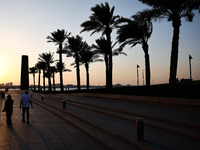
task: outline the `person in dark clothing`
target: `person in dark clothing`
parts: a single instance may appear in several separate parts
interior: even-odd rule
[[[6,102],[5,100],[5,105],[3,111],[2,112],[6,111],[7,120],[7,124],[10,125],[12,125],[11,117],[13,112],[13,102],[15,102],[11,99],[11,95],[8,95],[7,98]]]

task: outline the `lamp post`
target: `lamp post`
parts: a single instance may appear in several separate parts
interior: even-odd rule
[[[190,85],[192,83],[192,79],[191,66],[191,59],[194,59],[190,56],[192,55],[189,55],[189,63],[190,75]]]
[[[139,77],[138,72],[138,68],[140,68],[139,64],[138,66],[137,64],[137,86],[139,86]]]

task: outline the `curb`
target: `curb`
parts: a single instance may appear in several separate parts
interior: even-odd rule
[[[194,107],[200,107],[200,99],[193,99],[179,98],[163,97],[159,97],[143,96],[125,95],[119,95],[109,94],[105,94],[87,93],[78,93],[74,94],[68,94],[68,95],[84,97],[92,97],[105,98],[112,99],[125,100],[141,102],[147,102],[160,104],[171,105],[187,106]]]

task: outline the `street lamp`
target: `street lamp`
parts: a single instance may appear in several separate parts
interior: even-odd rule
[[[189,62],[190,74],[190,85],[192,83],[192,79],[191,66],[191,59],[194,59],[190,56],[192,55],[189,55]]]
[[[138,72],[138,68],[140,68],[139,64],[138,66],[137,64],[137,86],[139,86],[139,77]]]

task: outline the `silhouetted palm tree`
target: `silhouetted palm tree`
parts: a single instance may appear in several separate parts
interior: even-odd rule
[[[42,69],[43,71],[43,89],[45,93],[45,75],[46,77],[45,72],[47,68],[47,67],[45,62],[39,62],[42,63],[43,67]]]
[[[148,17],[148,11],[144,10],[139,12],[135,15],[132,16],[131,19],[124,18],[118,19],[124,24],[120,26],[117,32],[117,35],[118,33],[117,39],[121,45],[122,49],[126,44],[133,45],[130,47],[133,47],[137,45],[137,44],[141,44],[145,55],[145,64],[146,82],[146,86],[150,86],[150,62],[148,50],[149,46],[148,45],[148,41],[152,33],[153,29],[153,25],[151,21],[151,18]]]
[[[53,87],[54,91],[56,91],[55,84],[55,73],[59,72],[59,70],[54,66],[52,66],[51,69],[51,76],[53,79]]]
[[[62,63],[61,66],[59,62],[57,62],[56,65],[57,70],[60,70],[61,68],[62,72],[68,72],[66,71],[71,72],[71,70],[70,69],[66,69],[65,64],[66,63]]]
[[[34,87],[34,92],[35,90],[35,73],[37,73],[37,71],[38,71],[36,67],[32,67],[28,69],[30,70],[29,73],[32,74],[33,74]]]
[[[172,21],[173,30],[172,47],[171,52],[170,71],[169,84],[170,82],[170,89],[173,89],[176,85],[176,77],[177,71],[178,55],[179,38],[181,22],[181,18],[186,18],[186,21],[188,21],[192,22],[193,20],[194,15],[193,11],[195,10],[199,10],[200,13],[200,1],[198,0],[161,0],[163,1],[157,0],[139,0],[139,1],[152,7],[152,8],[149,12],[151,15],[155,20],[160,19],[165,19],[165,17],[168,21]]]
[[[87,46],[85,49],[80,52],[80,57],[81,55],[80,60],[80,65],[85,64],[86,72],[86,80],[87,90],[89,90],[89,64],[94,62],[103,61],[102,59],[98,59],[100,56],[95,52],[97,51],[92,51],[90,46]]]
[[[49,91],[52,91],[51,86],[51,71],[50,64],[54,62],[54,60],[52,59],[54,59],[53,55],[55,54],[50,52],[49,53],[45,53],[39,54],[39,58],[38,58],[41,62],[45,62],[47,67],[47,70],[46,75],[48,78],[49,87]]]
[[[39,72],[38,81],[38,89],[40,92],[40,77],[41,71],[42,69],[44,73],[46,69],[46,63],[42,62],[38,62],[36,65],[37,68]],[[43,82],[43,83],[45,87],[45,79]],[[43,75],[44,77],[44,74]],[[45,91],[45,90],[44,89],[44,91]]]
[[[109,51],[108,53],[109,49],[108,51],[109,44],[107,40],[103,37],[102,37],[98,39],[96,39],[96,41],[97,45],[94,45],[94,43],[91,47],[96,50],[96,53],[101,54],[103,55],[105,63],[106,71],[106,88],[109,88],[108,82],[109,78],[108,80],[109,75],[108,72],[109,74],[109,61],[108,63],[109,57]]]
[[[81,24],[81,27],[83,27],[83,30],[80,32],[89,31],[93,31],[91,35],[97,32],[102,32],[102,35],[106,35],[106,38],[108,42],[108,53],[109,57],[108,62],[109,69],[108,67],[109,74],[108,87],[111,88],[112,88],[112,53],[111,38],[111,34],[112,30],[116,27],[116,19],[120,16],[115,16],[113,15],[115,7],[110,8],[109,4],[106,2],[105,1],[105,6],[102,2],[99,6],[98,4],[94,7],[91,8],[91,11],[93,11],[93,13],[90,17],[90,20],[86,21]]]
[[[106,73],[106,86],[108,89],[108,81],[109,73],[108,75],[109,71],[109,61],[108,63],[109,57],[108,48],[107,48],[109,45],[108,41],[103,37],[100,38],[96,40],[97,45],[94,44],[90,47],[95,50],[95,53],[99,55],[99,54],[103,55],[104,61],[105,61]],[[119,48],[117,49],[116,49],[112,51],[112,55],[115,56],[121,54],[127,55],[125,53],[121,51],[122,49],[123,48]],[[113,48],[115,45],[115,44],[111,47]]]
[[[60,66],[60,62],[57,62],[56,65],[56,69],[58,71],[54,73],[56,73],[60,70],[62,70],[62,72],[67,72],[65,71],[71,72],[71,70],[70,69],[66,69],[65,67],[65,63],[62,63]]]
[[[71,33],[66,33],[68,32],[63,29],[62,30],[56,29],[58,30],[53,32],[52,31],[51,36],[47,36],[47,39],[50,39],[46,42],[53,42],[57,44],[55,45],[59,45],[59,48],[57,52],[59,55],[59,61],[61,65],[62,63],[62,54],[65,53],[65,50],[63,50],[63,44],[64,42]],[[63,91],[63,79],[62,70],[59,70],[60,74],[60,83],[61,91]]]
[[[67,57],[74,57],[75,59],[76,68],[77,78],[77,87],[79,91],[80,89],[80,72],[79,65],[80,59],[79,61],[80,57],[80,54],[79,54],[81,50],[83,50],[86,46],[87,45],[85,41],[84,43],[82,37],[81,38],[78,34],[76,37],[72,36],[73,37],[68,37],[68,45],[65,46],[66,54],[67,52]]]

